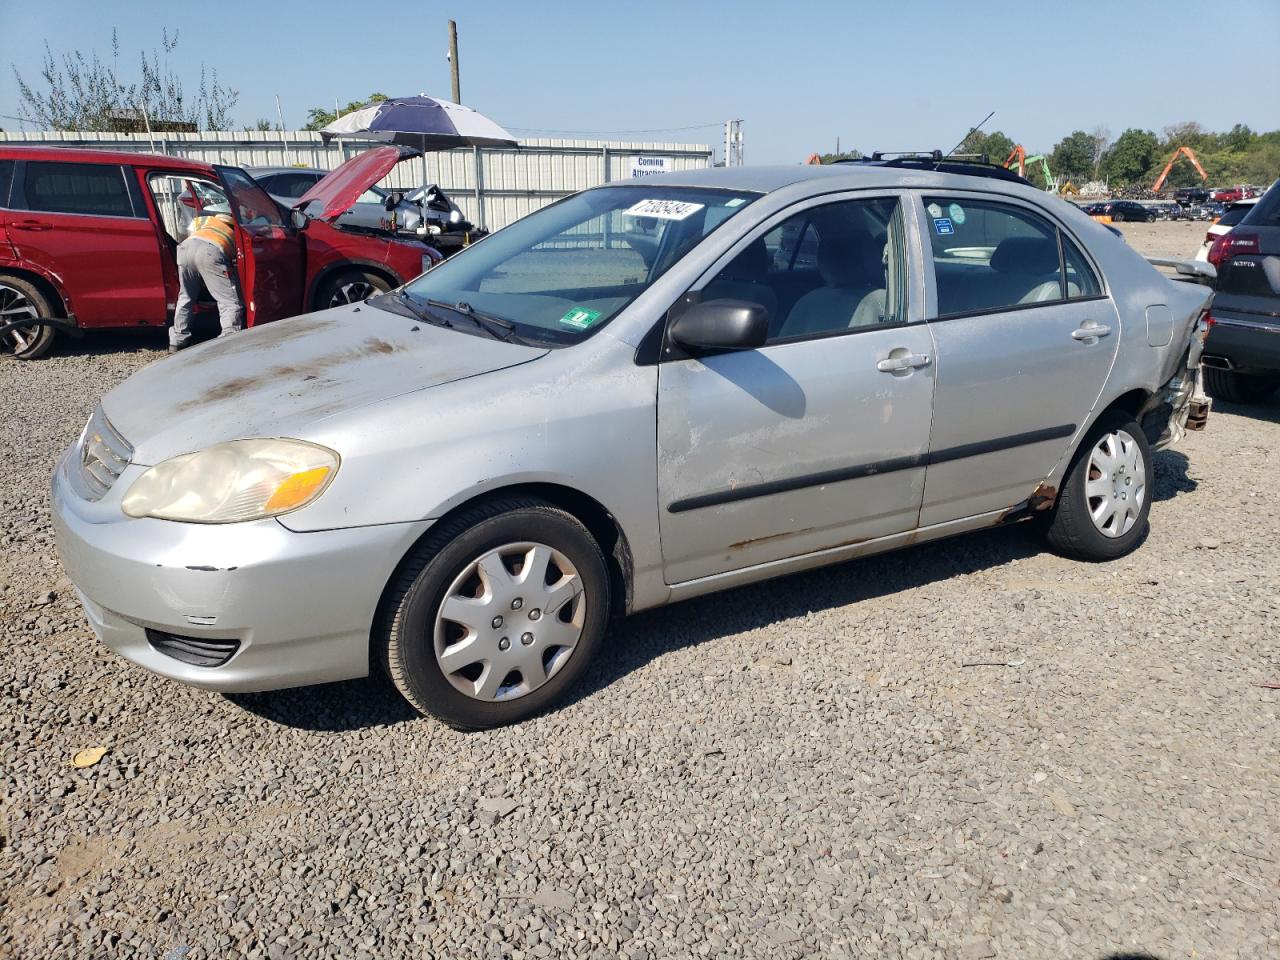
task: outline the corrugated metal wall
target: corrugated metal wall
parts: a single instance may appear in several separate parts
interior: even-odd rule
[[[426,182],[439,184],[473,221],[495,230],[567,194],[610,180],[628,179],[632,156],[670,157],[673,170],[704,168],[711,164],[712,151],[708,145],[559,139],[520,140],[521,149],[467,148],[427,154],[424,159],[401,162],[381,184],[396,189],[421,186],[424,160]],[[84,147],[166,153],[204,162],[243,166],[305,166],[330,169],[371,144],[354,140],[324,144],[317,132],[246,131],[157,134],[153,139],[144,134],[60,132],[0,132],[0,143]]]

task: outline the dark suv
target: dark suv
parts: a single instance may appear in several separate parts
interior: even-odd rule
[[[1201,204],[1209,201],[1209,192],[1206,188],[1190,187],[1180,188],[1175,192],[1175,201],[1182,206],[1189,206],[1195,204]]]
[[[1267,399],[1280,384],[1280,179],[1276,182],[1235,227],[1215,240],[1207,257],[1219,272],[1211,312],[1213,320],[1202,359],[1208,391],[1223,400],[1238,402],[1257,402]]]

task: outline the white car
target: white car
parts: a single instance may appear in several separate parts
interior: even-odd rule
[[[1258,196],[1237,201],[1227,206],[1222,216],[1210,225],[1195,259],[1204,262],[1208,262],[1208,253],[1214,241],[1220,236],[1230,231],[1235,225],[1239,223],[1258,201]]]

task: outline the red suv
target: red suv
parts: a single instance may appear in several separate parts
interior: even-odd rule
[[[0,147],[0,323],[28,317],[56,317],[83,329],[166,325],[172,318],[178,291],[176,249],[193,218],[203,212],[230,212],[237,222],[237,265],[249,326],[357,300],[408,281],[442,258],[437,251],[419,242],[342,230],[331,223],[402,159],[415,153],[384,145],[358,155],[320,181],[288,211],[279,205],[242,169],[164,156],[67,148]],[[50,349],[56,332],[50,327],[10,328],[0,346],[27,360]]]

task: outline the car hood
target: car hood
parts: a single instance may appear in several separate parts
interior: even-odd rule
[[[133,463],[149,465],[226,440],[257,437],[298,437],[319,420],[371,403],[528,362],[546,354],[547,348],[508,343],[437,327],[366,305],[353,305],[277,322],[205,343],[149,365],[108,393],[102,401],[107,418],[134,449]]]
[[[293,204],[293,209],[300,210],[312,218],[331,222],[351,208],[362,193],[382,179],[402,160],[421,155],[419,151],[400,146],[384,145],[359,153],[321,179]]]

